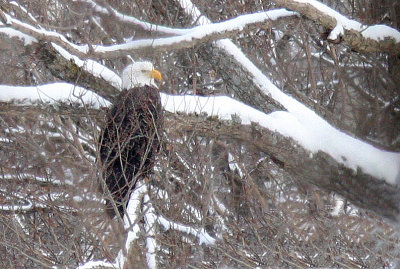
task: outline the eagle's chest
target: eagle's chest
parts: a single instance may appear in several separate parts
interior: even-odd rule
[[[161,104],[159,95],[156,89],[149,87],[134,88],[126,91],[123,91],[117,99],[117,102],[113,106],[110,112],[111,112],[110,118],[113,118],[116,123],[121,123],[121,125],[127,124],[130,126],[138,124],[149,124],[153,123],[159,119],[161,111]]]
[[[140,87],[121,92],[107,116],[107,121],[104,135],[104,139],[108,140],[110,144],[118,145],[118,150],[130,154],[129,151],[133,150],[137,153],[142,151],[137,147],[158,148],[160,131],[162,127],[162,110],[160,98],[158,91],[151,87]]]

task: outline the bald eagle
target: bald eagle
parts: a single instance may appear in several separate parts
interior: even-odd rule
[[[160,147],[161,136],[163,119],[162,114],[162,109],[159,92],[154,80],[161,81],[162,77],[161,73],[153,68],[153,64],[149,62],[137,62],[128,66],[123,70],[122,77],[122,91],[107,114],[106,123],[99,140],[99,156],[101,160],[103,179],[104,180],[102,186],[108,188],[109,192],[112,196],[112,200],[107,199],[106,208],[106,212],[112,217],[116,215],[115,209],[117,209],[121,217],[123,216],[131,193],[133,191],[138,180],[146,178],[152,171],[154,164],[154,158]]]

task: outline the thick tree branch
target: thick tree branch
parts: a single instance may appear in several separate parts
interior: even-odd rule
[[[313,154],[291,139],[270,130],[261,127],[257,124],[243,125],[229,121],[222,121],[214,117],[207,117],[179,114],[166,113],[166,132],[187,131],[209,137],[218,137],[224,139],[233,140],[247,145],[270,156],[281,164],[284,170],[301,182],[306,182],[326,190],[340,194],[359,207],[369,210],[393,222],[397,222],[400,211],[400,190],[398,186],[388,184],[383,180],[377,179],[360,171],[354,171],[337,162],[327,154],[323,152]],[[75,108],[66,106],[59,113],[68,115],[73,118],[88,114],[88,111],[94,119],[99,116],[98,110],[87,110],[87,108]],[[7,111],[15,111],[12,113],[26,113],[32,110],[42,110],[55,109],[51,106],[33,107],[14,106],[10,104],[2,104],[8,107]]]
[[[286,0],[276,0],[275,2],[280,6],[295,11],[308,18],[319,23],[328,29],[338,31],[343,30],[341,37],[351,48],[362,53],[381,52],[396,55],[400,55],[400,42],[393,37],[389,36],[386,36],[378,41],[370,37],[367,33],[368,28],[380,35],[383,30],[371,28],[374,27],[385,27],[386,30],[391,30],[396,36],[400,36],[400,33],[394,29],[387,26],[377,25],[363,28],[364,29],[356,29],[350,25],[354,24],[362,28],[361,24],[355,21],[350,20],[330,9],[326,6],[316,1],[304,2],[306,1]],[[333,14],[337,14],[340,18],[349,22],[348,25],[341,25],[342,23]],[[339,38],[336,34],[331,38],[334,39]],[[324,11],[329,10],[329,13]],[[344,29],[338,29],[342,27]]]
[[[206,45],[199,48],[199,55],[203,57],[203,59],[209,62],[217,70],[219,75],[224,79],[224,84],[228,85],[227,90],[228,95],[232,95],[239,100],[256,108],[266,113],[278,110],[285,110],[285,108],[270,96],[264,93],[256,86],[252,80],[252,75],[239,63],[229,55],[226,51],[218,49],[214,46],[210,46]],[[351,134],[351,128],[342,121],[338,120],[334,114],[326,108],[316,103],[305,95],[298,93],[299,94],[295,97],[331,124]]]
[[[56,77],[64,81],[78,85],[91,90],[107,100],[112,101],[119,91],[118,89],[114,87],[107,81],[102,78],[97,77],[75,64],[73,60],[67,60],[56,51],[51,44],[43,42],[34,45],[34,53],[35,57],[37,57],[39,61],[43,63],[48,70]]]
[[[190,48],[202,43],[235,36],[241,32],[248,32],[257,29],[268,28],[268,22],[283,17],[296,15],[295,13],[284,10],[273,10],[269,11],[243,15],[227,21],[208,25],[198,26],[192,29],[188,29],[183,34],[170,37],[147,39],[137,40],[122,44],[118,44],[109,46],[95,45],[89,46],[79,46],[68,41],[64,36],[48,31],[40,30],[30,25],[21,22],[13,18],[0,10],[0,16],[6,18],[5,24],[10,27],[23,33],[42,41],[53,42],[59,45],[71,53],[83,59],[89,58],[100,59],[108,59],[126,56],[134,52],[137,53],[150,50],[153,52],[162,52],[179,49]]]
[[[125,56],[134,51],[149,50],[153,52],[162,52],[179,49],[190,48],[195,46],[201,43],[213,41],[220,39],[234,37],[243,32],[250,32],[253,30],[258,29],[269,28],[269,22],[284,17],[293,16],[297,14],[295,13],[284,10],[273,10],[269,11],[242,15],[232,19],[225,21],[208,25],[203,25],[188,29],[185,33],[170,37],[140,40],[136,40],[126,44],[107,46],[97,46],[92,53],[95,58],[112,58]]]
[[[235,98],[255,108],[267,113],[278,110],[284,110],[284,107],[269,96],[265,94],[256,86],[252,80],[252,75],[247,72],[239,63],[224,51],[211,44],[206,44],[206,45],[199,47],[197,52],[203,59],[211,64],[222,78],[226,87],[226,94]]]
[[[66,49],[71,53],[80,57],[85,57],[88,46],[79,46],[74,44],[70,42],[62,35],[55,32],[40,30],[36,28],[29,24],[27,24],[15,19],[1,10],[0,11],[0,17],[3,18],[5,26],[9,27],[34,38],[38,40],[43,40],[49,42],[53,42],[61,46]]]
[[[214,118],[208,118],[192,116],[170,115],[166,118],[174,123],[168,127],[193,132],[210,137],[217,137],[237,140],[247,145],[267,154],[283,163],[284,169],[300,181],[303,181],[318,186],[327,191],[332,191],[341,195],[359,207],[369,210],[393,222],[397,222],[400,211],[400,190],[398,186],[389,185],[382,180],[375,178],[360,171],[356,172],[350,169],[345,167],[331,158],[328,154],[321,152],[314,154],[306,150],[292,139],[285,137],[280,134],[261,127],[256,124],[249,126],[242,125],[224,121],[220,121]]]

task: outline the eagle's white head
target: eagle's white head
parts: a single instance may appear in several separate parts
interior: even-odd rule
[[[162,81],[162,76],[160,72],[154,68],[152,63],[147,61],[137,62],[127,66],[123,71],[122,74],[122,89],[128,89],[132,88],[146,85],[151,86],[158,88],[154,80]]]

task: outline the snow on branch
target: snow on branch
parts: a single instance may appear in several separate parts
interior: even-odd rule
[[[371,25],[373,26],[364,25],[357,21],[349,19],[321,2],[314,0],[276,0],[277,4],[283,7],[296,11],[312,20],[314,20],[320,23],[328,29],[332,29],[328,38],[330,40],[336,40],[341,37],[354,49],[363,52],[373,52],[378,51],[399,55],[400,53],[400,31],[386,25]]]
[[[200,42],[204,42],[211,41],[235,35],[239,32],[255,27],[259,28],[259,24],[285,17],[297,15],[296,13],[282,9],[268,11],[242,15],[229,20],[212,24],[200,26],[185,30],[183,34],[162,38],[144,39],[131,41],[121,44],[107,46],[97,45],[92,45],[89,49],[88,45],[80,46],[68,41],[65,37],[55,32],[39,29],[18,20],[3,12],[2,14],[7,18],[7,26],[24,34],[29,35],[38,40],[50,41],[60,46],[69,52],[83,59],[89,58],[107,58],[107,59],[125,56],[135,51],[152,48],[151,49],[157,51],[167,51],[173,49],[179,49],[192,47]]]
[[[258,24],[284,17],[293,16],[297,14],[283,9],[278,10],[272,10],[264,12],[242,15],[232,19],[222,22],[199,26],[189,29],[186,33],[177,36],[162,38],[137,40],[129,42],[125,44],[121,44],[109,46],[97,46],[94,50],[96,55],[103,53],[108,57],[118,57],[124,55],[132,51],[145,48],[151,48],[158,51],[166,51],[172,49],[176,49],[192,47],[199,42],[204,42],[223,38],[235,35],[245,29]]]
[[[157,268],[156,263],[156,258],[157,242],[155,238],[156,234],[156,229],[155,224],[157,216],[156,216],[154,208],[150,201],[150,197],[146,194],[143,199],[143,203],[145,204],[145,209],[143,210],[145,213],[144,217],[145,221],[145,229],[147,237],[146,240],[146,246],[147,250],[146,257],[147,264],[149,269],[155,269]]]
[[[124,248],[120,250],[114,262],[98,261],[90,261],[78,267],[80,269],[96,268],[100,266],[108,268],[125,268],[129,253],[134,241],[138,239],[142,228],[139,224],[139,221],[142,216],[145,221],[144,228],[144,233],[146,236],[146,246],[147,250],[146,257],[148,268],[153,269],[157,268],[156,259],[157,243],[155,239],[155,224],[157,223],[167,230],[171,229],[192,235],[198,238],[200,244],[215,244],[215,239],[211,236],[202,228],[198,229],[182,224],[171,221],[162,216],[156,215],[155,211],[150,201],[150,198],[147,193],[147,188],[145,184],[141,184],[132,193],[128,204],[127,213],[124,217],[124,226],[128,233]]]
[[[250,147],[269,156],[278,161],[288,174],[296,178],[296,182],[310,184],[317,186],[327,191],[332,191],[340,195],[357,206],[371,211],[389,221],[398,223],[400,214],[400,185],[391,185],[384,181],[371,176],[365,173],[361,169],[353,170],[346,167],[324,152],[320,151],[313,153],[303,147],[293,139],[282,135],[281,134],[262,127],[259,124],[253,123],[249,125],[238,124],[238,121],[230,121],[218,120],[214,117],[187,115],[167,114],[166,120],[171,120],[174,124],[171,131],[177,130],[187,132],[193,132],[200,136],[213,136],[225,139],[236,141],[242,145]]]
[[[45,183],[62,186],[66,184],[69,185],[73,185],[74,183],[68,180],[63,181],[59,179],[55,178],[50,178],[38,176],[28,173],[23,173],[21,174],[16,174],[18,175],[12,174],[4,174],[0,176],[0,179],[9,181],[14,180],[19,180],[23,179],[28,180],[32,180],[41,184]]]
[[[36,210],[39,208],[47,208],[49,207],[48,203],[49,199],[55,200],[64,195],[65,187],[67,186],[63,185],[63,191],[53,192],[34,196],[25,194],[27,193],[12,192],[11,193],[9,189],[0,187],[0,194],[5,197],[3,198],[0,204],[0,211],[20,212],[24,212]],[[40,183],[49,183],[55,185],[62,185],[59,180],[50,181],[43,178],[32,175],[26,174],[14,176],[14,175],[7,174],[0,177],[1,180],[21,180],[21,178],[25,179],[27,177],[31,179]],[[74,209],[68,206],[59,206],[59,209],[64,209],[74,211]],[[65,183],[67,184],[70,182],[66,181]]]
[[[30,45],[33,43],[37,43],[38,41],[37,39],[30,35],[24,33],[15,29],[8,27],[0,27],[0,33],[1,33],[11,38],[16,38],[22,41],[22,43],[23,41],[25,46]]]
[[[190,234],[198,238],[200,246],[202,244],[211,245],[215,243],[216,239],[215,239],[206,232],[204,228],[200,228],[198,229],[192,227],[188,225],[180,224],[169,220],[162,216],[157,216],[156,219],[157,222],[164,227],[164,229],[168,230],[170,229],[175,230],[189,234]]]
[[[248,125],[254,122],[264,127],[277,132],[296,141],[306,149],[313,153],[320,151],[327,153],[338,162],[355,171],[358,169],[379,179],[383,179],[390,184],[395,184],[400,178],[400,154],[382,150],[346,134],[335,128],[304,106],[292,99],[286,100],[280,100],[289,108],[289,112],[279,111],[266,114],[232,98],[221,96],[217,97],[179,96],[170,95],[162,93],[161,98],[165,110],[174,113],[178,112],[204,114],[211,116],[216,116],[223,120],[240,119],[242,124]],[[40,102],[52,103],[65,101],[89,105],[96,107],[109,106],[107,101],[89,90],[66,83],[53,83],[40,86],[22,87],[0,85],[0,101],[7,102],[17,100],[25,104]]]
[[[225,97],[192,99],[188,96],[182,97],[181,101],[177,102],[178,98],[173,98],[171,103],[165,95],[163,98],[166,109],[172,111],[187,110],[187,113],[200,113],[204,112],[210,115],[217,115],[225,119],[230,119],[232,114],[237,114],[242,119],[242,123],[247,124],[255,122],[271,130],[276,131],[287,137],[291,137],[305,148],[314,153],[321,151],[327,153],[338,162],[355,171],[360,168],[366,173],[380,179],[384,179],[390,184],[394,184],[400,181],[400,154],[381,150],[348,135],[335,128],[314,112],[298,101],[284,93],[270,81],[240,49],[231,40],[225,39],[216,42],[217,46],[235,59],[250,75],[255,85],[272,98],[286,108],[289,112],[275,112],[268,115],[249,107],[237,101]],[[201,23],[206,23],[210,21],[188,0],[181,0],[181,5],[190,16]],[[199,16],[203,20],[198,20]]]
[[[124,44],[120,44],[108,46],[95,46],[93,54],[100,58],[120,57],[136,50],[152,48],[152,50],[163,51],[192,47],[201,41],[204,42],[215,40],[235,35],[246,28],[250,28],[259,24],[285,17],[297,15],[296,13],[281,9],[242,15],[226,21],[207,25],[198,26],[187,30],[183,34],[171,37],[151,39],[146,39],[131,41]]]
[[[34,45],[34,56],[39,62],[40,60],[49,72],[57,78],[75,85],[77,84],[84,88],[89,89],[107,100],[113,100],[118,94],[120,90],[121,78],[114,72],[100,64],[90,60],[82,61],[55,44],[53,44],[42,42]]]
[[[190,29],[186,29],[172,28],[154,24],[140,20],[132,16],[125,14],[121,13],[112,7],[107,3],[103,1],[104,6],[92,0],[78,0],[88,4],[92,7],[93,11],[103,15],[112,16],[121,22],[126,23],[132,24],[140,27],[144,30],[152,32],[156,32],[165,34],[176,35],[180,35],[185,34],[190,31]]]
[[[400,153],[384,151],[344,133],[330,125],[325,121],[316,115],[310,116],[310,112],[298,111],[297,113],[281,111],[266,114],[236,100],[225,96],[213,97],[185,96],[175,96],[162,94],[162,102],[165,109],[172,113],[182,112],[190,114],[192,113],[203,114],[213,117],[215,116],[222,120],[240,120],[241,124],[248,125],[256,123],[272,131],[275,131],[286,137],[290,137],[307,150],[314,154],[321,151],[326,153],[338,162],[355,171],[359,169],[368,174],[379,179],[383,179],[390,184],[396,184],[400,179]]]
[[[139,225],[139,221],[142,216],[143,211],[142,208],[142,200],[147,192],[147,188],[145,184],[140,184],[131,195],[128,205],[127,209],[127,213],[124,217],[124,227],[127,231],[127,236],[126,240],[125,245],[119,252],[114,262],[100,261],[90,261],[79,266],[78,269],[85,269],[101,267],[110,268],[123,268],[128,260],[128,256],[133,245],[132,243],[139,238],[139,234],[142,228]],[[151,256],[149,261],[149,256],[147,256],[149,268],[155,268],[155,257]],[[152,210],[151,212],[145,212],[145,214],[153,214]],[[153,250],[149,250],[149,252]]]
[[[29,19],[30,21],[34,23],[38,23],[37,19],[29,12],[28,11],[28,10],[21,5],[15,1],[11,1],[10,3],[9,1],[9,4],[14,6],[19,9],[19,11],[26,15]]]
[[[91,91],[81,87],[67,83],[61,82],[51,83],[38,86],[16,86],[0,85],[0,102],[14,102],[20,105],[29,105],[39,103],[50,103],[67,102],[87,106],[91,106],[95,108],[109,106],[109,102]]]
[[[110,83],[114,88],[120,89],[122,85],[122,81],[120,76],[118,75],[112,70],[94,60],[90,59],[82,60],[76,56],[70,53],[65,49],[63,47],[56,44],[52,44],[55,50],[67,60],[72,61],[79,67],[96,77],[101,78]]]
[[[10,191],[5,188],[0,188],[0,193],[3,193],[7,195],[3,195],[8,198],[11,198],[15,201],[8,203],[4,201],[0,204],[0,211],[27,211],[31,210],[35,207],[32,201],[24,195],[18,193],[14,193],[10,194],[9,192]]]
[[[26,35],[28,35],[37,40],[44,40],[58,44],[66,49],[70,52],[82,58],[86,57],[89,50],[89,45],[77,45],[73,43],[68,41],[66,37],[56,32],[36,28],[29,24],[20,21],[16,19],[4,12],[0,10],[0,15],[6,19],[6,22],[0,24],[0,26],[5,27],[9,27]],[[16,37],[20,37],[20,35],[16,35]]]
[[[89,261],[77,267],[77,269],[89,269],[106,268],[111,268],[116,269],[114,268],[119,268],[118,266],[113,264],[106,261]]]
[[[81,68],[96,77],[104,79],[106,81],[116,88],[120,88],[121,83],[121,79],[115,72],[103,65],[93,60],[89,59],[89,51],[87,46],[78,46],[69,41],[62,35],[58,33],[42,29],[38,29],[28,24],[19,21],[4,13],[0,9],[0,14],[3,14],[7,19],[5,27],[0,27],[0,32],[11,38],[17,38],[23,41],[26,46],[44,40],[50,42],[55,50],[65,59]],[[46,46],[39,44],[42,52]],[[54,59],[57,57],[51,57],[48,59]],[[60,74],[59,70],[54,71]],[[59,65],[56,69],[59,69]]]
[[[127,208],[127,212],[124,216],[124,228],[128,231],[127,238],[125,243],[125,247],[119,252],[114,264],[118,265],[118,268],[124,268],[124,264],[126,263],[127,259],[127,255],[129,255],[131,247],[133,242],[139,238],[139,234],[141,229],[139,225],[139,219],[142,215],[141,212],[142,200],[143,196],[147,193],[147,189],[145,184],[140,184],[131,195]]]

